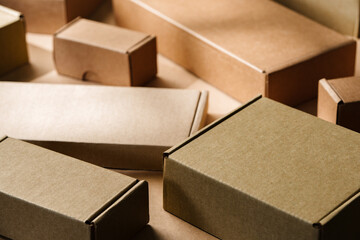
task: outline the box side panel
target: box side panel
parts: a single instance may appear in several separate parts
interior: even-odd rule
[[[332,79],[354,75],[356,48],[356,42],[351,42],[351,43],[318,56],[287,68],[269,74],[269,93],[268,97],[275,100],[289,105],[294,106],[311,99],[315,98],[317,94],[318,81],[323,78]]]
[[[87,45],[79,42],[71,41],[55,37],[54,40],[54,56],[55,66],[58,72],[61,74],[75,78],[98,83],[110,85],[130,86],[130,65],[128,55],[95,46]]]
[[[141,181],[131,189],[110,207],[107,210],[94,220],[95,226],[95,240],[108,240],[129,239],[145,226],[149,220],[148,182]]]
[[[271,239],[284,240],[318,240],[319,231],[311,226],[313,224],[307,223],[274,208],[235,189],[221,183],[174,161],[169,158],[165,159],[164,182],[164,209],[192,224],[222,239],[264,239],[264,236],[271,236]]]
[[[0,234],[11,239],[36,240],[50,240],[48,239],[59,240],[65,239],[74,240],[91,240],[91,231],[90,226],[84,223],[59,214],[10,196],[4,193],[0,192]]]
[[[145,9],[141,6],[131,1],[113,0],[113,7],[117,23],[121,26],[132,29],[156,35],[158,43],[158,51],[165,56],[194,73],[216,87],[238,100],[245,102],[260,94],[265,94],[265,75],[260,71],[248,66],[229,55],[213,47],[187,32],[181,29],[157,15]]]
[[[354,102],[350,103],[347,103],[339,105],[338,111],[338,117],[337,124],[350,129],[352,130],[360,133],[360,102]]]
[[[87,17],[88,16],[97,8],[99,4],[103,2],[103,0],[88,0],[85,2],[82,0],[64,0],[66,4],[66,17],[67,21],[70,21],[79,16],[83,17]]]
[[[333,90],[326,80],[324,79],[323,79],[319,81],[318,94],[317,116],[320,118],[333,123],[336,124],[337,120],[338,106],[341,100]]]

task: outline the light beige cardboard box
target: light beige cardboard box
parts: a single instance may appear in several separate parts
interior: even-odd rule
[[[172,148],[165,153],[164,182],[164,209],[214,235],[222,239],[250,239],[305,240],[360,239],[359,223],[360,217],[360,134],[335,125],[266,98],[257,98],[220,120],[202,130],[181,144]]]
[[[352,36],[357,37],[359,36],[360,6],[360,0],[294,0],[274,0],[316,21],[341,33]]]
[[[28,143],[2,136],[0,142],[0,235],[13,239],[33,240],[64,239],[74,240],[119,239],[128,239],[144,227],[149,220],[148,191],[148,182],[138,180],[44,149]]]
[[[79,16],[85,17],[91,14],[98,6],[103,0],[32,0],[0,0],[0,4],[7,6],[21,12],[25,15],[27,23],[27,31],[31,32],[52,34],[68,22],[74,19]]]
[[[254,0],[227,0],[223,1],[211,0],[200,0],[196,1],[186,0],[163,1],[159,0],[112,0],[117,23],[121,26],[157,35],[159,52],[240,101],[245,102],[260,94],[289,105],[295,105],[316,97],[318,80],[322,78],[334,78],[354,75],[356,45],[355,41],[306,18],[272,1]]]
[[[5,7],[0,6],[0,76],[14,69],[27,63],[28,58],[25,35],[25,26],[24,19],[21,13]]]
[[[163,163],[162,154],[165,150],[182,141],[197,131],[204,125],[207,108],[207,92],[192,90],[117,87],[86,85],[66,85],[31,83],[0,82],[0,113],[0,131],[11,137],[27,141],[104,167],[128,169],[141,169],[162,170]]]
[[[144,84],[155,77],[157,72],[157,61],[156,40],[155,36],[129,30],[94,21],[78,18],[57,32],[54,37],[54,60],[57,71],[61,74],[80,79],[102,83],[102,84],[128,86],[138,86]]]
[[[323,79],[319,81],[318,108],[317,113],[318,117],[328,121],[342,126],[351,129],[355,131],[360,132],[360,77],[350,77],[349,78],[345,78],[329,80]]]

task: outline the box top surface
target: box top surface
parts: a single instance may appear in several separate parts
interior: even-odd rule
[[[272,1],[256,0],[252,1],[242,0],[228,0],[224,1],[210,0],[201,0],[197,1],[185,0],[164,1],[160,0],[131,0],[134,2],[154,12],[179,27],[221,50],[232,56],[245,62],[259,71],[272,72],[310,58],[352,41],[348,38],[282,6]]]
[[[334,90],[344,103],[347,103],[360,101],[360,77],[349,77],[347,78],[342,78],[338,79],[328,80],[328,82],[332,88]]]
[[[201,94],[199,90],[186,90],[151,88],[96,86],[48,84],[30,83],[0,82],[0,112],[7,113],[0,115],[0,131],[11,137],[25,140],[93,143],[167,146],[171,146],[180,142],[189,136],[191,130]]]
[[[144,33],[134,31],[98,22],[90,20],[80,18],[70,23],[60,30],[56,35],[57,38],[65,39],[95,46],[125,53],[138,44],[149,37],[149,35]]]
[[[84,222],[101,209],[108,203],[123,194],[130,187],[137,182],[135,179],[71,158],[15,139],[8,138],[0,143],[0,191],[11,196],[18,198],[42,207]]]
[[[7,8],[3,6],[0,6],[0,28],[1,28],[19,20],[22,14],[14,10]]]
[[[311,224],[317,223],[355,193],[359,191],[360,183],[360,135],[354,132],[316,118],[312,116],[265,98],[258,100],[213,128],[209,130],[174,152],[170,154],[170,158],[196,171],[283,211]]]

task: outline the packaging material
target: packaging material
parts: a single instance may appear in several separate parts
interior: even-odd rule
[[[10,71],[27,63],[28,62],[28,58],[26,42],[25,33],[25,24],[24,19],[21,13],[5,7],[0,6],[0,76]]]
[[[164,209],[192,224],[222,239],[268,239],[287,240],[291,239],[307,240],[360,239],[360,230],[358,226],[360,218],[360,173],[359,169],[360,153],[360,134],[322,120],[310,115],[268,99],[260,97],[244,105],[227,116],[206,127],[189,139],[167,151],[164,158]]]
[[[333,123],[337,124],[355,131],[360,132],[360,77],[348,77],[350,78],[345,78],[329,80],[323,79],[319,81],[318,108],[318,117]]]
[[[211,0],[200,0],[196,1],[184,0],[163,1],[159,0],[112,0],[117,23],[121,26],[157,35],[159,52],[240,101],[245,102],[260,94],[281,102],[294,106],[316,97],[318,80],[322,78],[336,78],[354,75],[356,45],[355,41],[306,18],[272,1],[256,0],[227,0],[223,1]]]
[[[358,0],[293,0],[274,0],[316,21],[341,33],[352,36],[357,37],[359,36],[359,27],[360,1]]]
[[[74,19],[79,16],[85,17],[91,14],[98,6],[103,0],[33,0],[0,0],[0,4],[14,9],[23,13],[26,17],[27,27],[27,31],[31,32],[40,33],[44,33],[53,34],[60,28],[68,22]]]
[[[102,239],[106,240],[129,239],[137,232],[143,228],[149,220],[148,185],[146,181],[139,181],[130,177],[83,162],[18,140],[2,137],[0,141],[0,234],[10,239],[39,240],[57,239],[92,240]]]
[[[11,137],[27,141],[104,167],[128,169],[141,169],[162,170],[163,163],[161,154],[168,148],[182,141],[197,131],[204,125],[207,108],[207,92],[202,92],[195,90],[114,87],[90,85],[70,85],[0,82],[0,131]]]
[[[54,60],[57,71],[61,74],[80,79],[102,83],[102,84],[128,86],[139,86],[154,78],[157,72],[156,49],[156,39],[154,36],[117,27],[94,21],[78,18],[57,32],[54,37]]]

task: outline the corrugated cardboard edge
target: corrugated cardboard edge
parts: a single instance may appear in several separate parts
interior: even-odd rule
[[[193,122],[188,136],[191,136],[205,126],[207,112],[208,110],[208,92],[206,91],[200,91],[199,99],[195,111]]]

